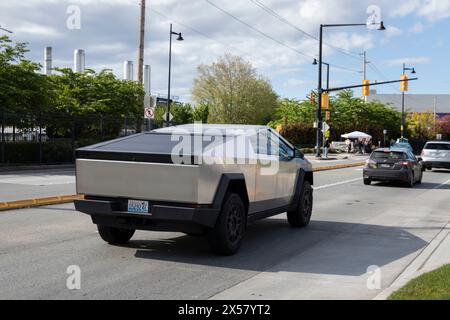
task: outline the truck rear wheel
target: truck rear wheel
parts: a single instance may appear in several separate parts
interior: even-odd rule
[[[297,228],[306,227],[310,222],[311,217],[312,213],[313,203],[313,190],[311,184],[307,181],[305,181],[302,187],[301,195],[298,203],[297,210],[293,211],[287,212],[288,221],[291,226]]]
[[[222,255],[231,255],[237,252],[242,242],[246,227],[245,225],[246,221],[246,215],[247,213],[243,202],[240,196],[235,193],[228,193],[223,204],[219,217],[214,228],[208,232],[208,239],[212,250],[216,253]]]
[[[102,226],[98,225],[97,227],[100,235],[103,240],[108,243],[112,245],[119,245],[127,243],[132,237],[134,235],[135,231],[135,230],[120,229],[111,227]]]

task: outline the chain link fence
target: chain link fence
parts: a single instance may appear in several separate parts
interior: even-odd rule
[[[116,117],[99,114],[81,115],[70,115],[59,113],[14,113],[2,110],[0,116],[1,125],[0,130],[1,139],[0,156],[0,166],[8,166],[34,164],[66,164],[74,162],[74,152],[77,148],[137,133],[142,128],[142,119],[131,117]]]

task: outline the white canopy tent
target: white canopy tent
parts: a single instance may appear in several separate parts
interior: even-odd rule
[[[369,135],[365,133],[357,131],[351,133],[342,135],[341,137],[345,139],[372,139],[372,136]]]

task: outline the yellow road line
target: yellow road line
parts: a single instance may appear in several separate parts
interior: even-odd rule
[[[52,205],[68,203],[78,199],[83,199],[84,196],[80,195],[64,195],[62,196],[57,196],[41,198],[23,200],[4,202],[0,202],[0,211],[34,207],[48,205]]]
[[[333,170],[349,168],[358,167],[365,165],[365,162],[357,162],[359,163],[348,164],[344,164],[331,166],[327,166],[315,168],[313,170],[314,172],[329,171]]]

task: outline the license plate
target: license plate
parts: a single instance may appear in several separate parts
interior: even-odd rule
[[[387,164],[383,164],[382,163],[381,168],[391,168],[391,165]]]
[[[140,213],[148,213],[149,211],[149,203],[148,201],[134,200],[128,200],[128,210],[129,212]]]

